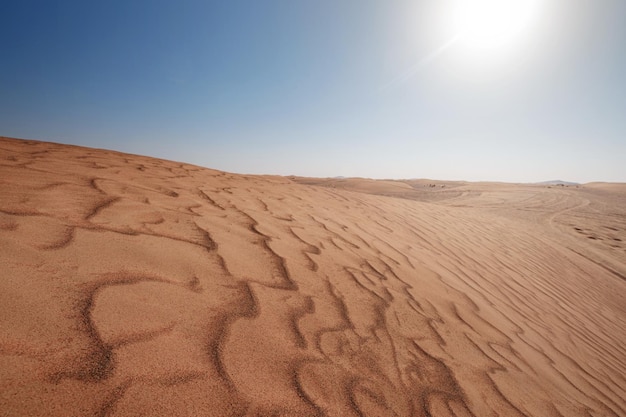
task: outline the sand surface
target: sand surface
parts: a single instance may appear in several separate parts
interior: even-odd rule
[[[185,164],[108,151],[0,137],[0,416],[512,416],[626,416],[626,185],[593,183],[577,187],[422,181],[329,180],[235,175]]]

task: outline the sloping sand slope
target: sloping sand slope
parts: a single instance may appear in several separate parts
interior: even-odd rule
[[[624,190],[590,186],[578,190],[487,185],[432,203],[298,184],[286,178],[233,175],[184,164],[113,152],[37,142],[0,139],[0,416],[459,416],[625,416],[626,412],[626,284],[623,276],[625,252]]]

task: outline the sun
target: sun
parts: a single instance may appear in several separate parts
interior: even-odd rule
[[[528,32],[536,13],[538,0],[458,0],[452,6],[449,14],[451,30],[456,34],[458,41],[468,47],[476,49],[491,49],[505,46],[521,40]]]

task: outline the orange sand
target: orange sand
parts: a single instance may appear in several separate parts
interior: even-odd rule
[[[108,151],[0,137],[0,416],[566,416],[626,416],[626,185],[594,184],[574,187],[423,181],[327,180],[235,175],[174,162]]]

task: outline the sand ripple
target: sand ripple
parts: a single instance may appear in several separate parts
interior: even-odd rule
[[[415,183],[360,183],[353,191],[310,180],[235,175],[184,164],[107,151],[1,138],[0,147],[0,416],[487,416],[626,416],[626,221],[624,188],[595,185],[569,190],[542,187],[452,184],[428,194]]]

